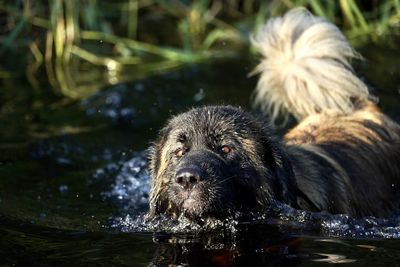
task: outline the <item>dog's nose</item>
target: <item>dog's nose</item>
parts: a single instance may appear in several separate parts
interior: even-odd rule
[[[194,168],[183,168],[177,172],[175,178],[175,182],[181,185],[186,188],[191,188],[196,184],[201,181],[202,177],[201,176],[200,171]]]

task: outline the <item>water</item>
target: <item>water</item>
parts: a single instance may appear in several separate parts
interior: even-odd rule
[[[283,204],[272,206],[265,213],[253,215],[240,223],[234,217],[207,229],[185,222],[173,222],[165,219],[149,224],[142,219],[147,207],[149,187],[147,149],[159,129],[171,114],[175,114],[197,105],[212,104],[235,104],[250,110],[250,96],[257,78],[246,78],[247,74],[256,63],[246,59],[233,59],[228,61],[189,66],[183,69],[132,83],[113,86],[94,96],[78,103],[58,102],[50,98],[33,99],[26,96],[30,89],[21,84],[18,92],[6,86],[0,96],[2,104],[0,111],[1,138],[0,151],[0,265],[9,266],[101,265],[144,266],[184,265],[197,266],[242,266],[321,265],[335,263],[352,263],[370,266],[395,266],[400,264],[400,217],[396,215],[382,219],[372,218],[356,219],[343,215],[297,211]],[[400,122],[400,64],[399,50],[372,46],[361,50],[370,62],[358,68],[376,90],[382,109],[396,120]]]

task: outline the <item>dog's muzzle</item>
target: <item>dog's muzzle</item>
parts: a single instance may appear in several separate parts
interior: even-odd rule
[[[201,170],[199,166],[194,165],[190,165],[192,166],[182,168],[177,171],[174,180],[176,184],[178,184],[187,190],[191,190],[195,185],[204,180],[204,174]]]
[[[191,218],[200,217],[206,212],[210,212],[211,207],[216,205],[210,195],[216,195],[217,185],[219,180],[223,180],[225,175],[222,171],[226,169],[223,159],[211,151],[205,149],[189,151],[181,160],[177,167],[177,170],[173,179],[173,187],[171,199],[186,216]]]

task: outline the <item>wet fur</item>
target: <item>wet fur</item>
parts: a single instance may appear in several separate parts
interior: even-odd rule
[[[400,126],[381,112],[370,102],[367,106],[350,115],[336,114],[320,114],[311,116],[285,135],[285,141],[290,155],[297,159],[292,162],[299,189],[312,201],[317,211],[328,211],[332,213],[346,213],[357,217],[371,215],[383,217],[399,209],[400,185],[400,167],[398,163],[400,159]],[[305,209],[313,209],[310,207],[300,205]]]
[[[291,170],[286,164],[284,151],[280,150],[279,144],[273,139],[267,126],[250,114],[232,106],[211,106],[191,110],[173,118],[161,132],[160,138],[153,147],[151,154],[151,173],[152,179],[150,201],[150,210],[147,217],[153,217],[157,214],[163,213],[176,217],[182,212],[178,202],[171,196],[172,181],[180,160],[174,158],[173,153],[180,142],[178,141],[180,134],[184,133],[192,144],[197,142],[196,146],[188,144],[189,155],[198,151],[206,155],[202,164],[210,163],[216,170],[208,170],[208,177],[202,186],[210,189],[204,197],[204,202],[210,202],[210,211],[203,211],[213,217],[227,216],[230,211],[234,211],[244,208],[252,210],[262,208],[274,201],[282,201],[295,205],[295,199],[291,193],[289,187],[293,186]],[[222,143],[230,143],[234,150],[229,158],[224,158],[217,152]],[[221,162],[213,165],[211,161],[213,159]],[[219,171],[217,175],[212,174]]]
[[[151,168],[152,180],[151,208],[148,216],[153,217],[157,214],[166,214],[176,218],[181,213],[180,207],[173,204],[168,192],[176,165],[172,163],[167,148],[172,146],[175,131],[191,129],[201,135],[215,137],[215,129],[223,130],[232,126],[237,130],[234,138],[239,142],[240,146],[235,147],[238,151],[234,163],[242,167],[235,170],[237,181],[223,185],[228,188],[219,202],[207,216],[226,216],[226,211],[230,209],[241,211],[260,211],[274,201],[280,201],[300,209],[348,214],[357,217],[371,215],[383,217],[399,208],[400,172],[400,127],[386,116],[375,109],[366,108],[355,112],[352,116],[337,114],[321,114],[310,117],[288,133],[282,142],[275,140],[267,126],[257,118],[240,109],[227,106],[215,106],[194,109],[175,117],[162,132],[160,139],[154,147],[152,154],[152,164]],[[233,123],[232,118],[241,118]],[[209,201],[206,195],[203,201]],[[240,189],[240,193],[235,192]]]
[[[160,214],[176,217],[186,213],[179,198],[183,196],[172,180],[178,168],[195,163],[203,168],[206,178],[195,201],[194,215],[201,218],[229,216],[229,212],[261,210],[275,201],[283,202],[299,209],[347,214],[357,217],[373,215],[383,217],[399,209],[400,185],[400,126],[383,114],[370,99],[365,85],[352,71],[347,59],[356,55],[335,26],[302,10],[294,10],[282,17],[271,20],[254,40],[256,45],[265,57],[255,71],[262,73],[256,92],[256,103],[262,103],[266,111],[272,114],[272,122],[280,114],[285,116],[287,111],[301,120],[298,126],[288,132],[281,141],[276,139],[265,122],[238,108],[227,106],[216,106],[196,108],[172,118],[161,132],[159,139],[153,146],[151,156],[151,185],[149,219]],[[174,159],[173,152],[177,145],[182,144],[179,138],[182,133],[186,133],[186,141],[190,141],[187,154],[181,159]],[[233,154],[225,158],[219,154],[218,149],[226,141],[233,146]],[[319,97],[309,97],[316,90]],[[185,157],[194,158],[186,162]]]

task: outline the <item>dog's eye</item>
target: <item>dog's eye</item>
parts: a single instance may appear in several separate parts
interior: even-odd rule
[[[221,149],[222,153],[227,154],[228,154],[232,151],[231,147],[230,147],[226,145],[222,146]]]
[[[177,148],[179,149],[175,150],[175,152],[174,152],[177,157],[182,157],[185,153],[186,152],[184,148]]]
[[[178,142],[184,143],[186,140],[187,139],[185,134],[180,134],[178,137]]]

